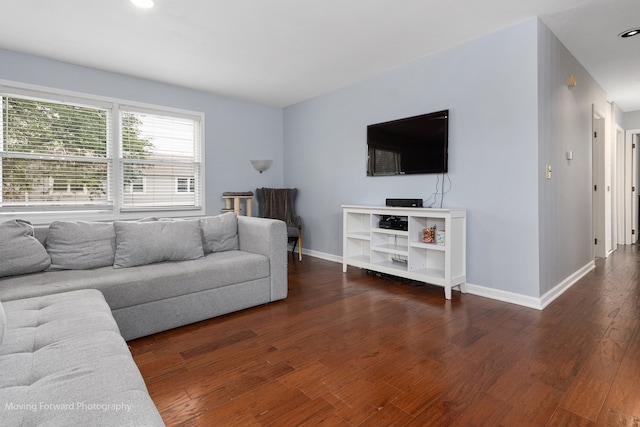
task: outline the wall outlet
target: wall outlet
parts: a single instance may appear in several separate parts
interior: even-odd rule
[[[551,165],[549,164],[547,164],[546,167],[546,179],[551,179],[552,175]]]

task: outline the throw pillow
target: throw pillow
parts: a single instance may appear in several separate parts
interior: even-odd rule
[[[197,259],[204,256],[199,220],[183,220],[177,221],[131,222],[117,221],[113,223],[116,235],[116,247],[114,263],[115,268],[131,267],[165,261],[180,261]]]
[[[53,221],[50,225],[46,244],[51,260],[51,268],[64,269],[89,269],[113,265],[115,249],[115,232],[112,222]]]
[[[30,273],[45,270],[51,263],[49,255],[44,247],[33,235],[33,228],[28,221],[20,220],[11,220],[0,224],[0,277]]]
[[[217,216],[201,218],[200,221],[204,253],[219,252],[233,250],[237,250],[239,246],[238,241],[238,223],[236,214],[232,212],[228,212]]]

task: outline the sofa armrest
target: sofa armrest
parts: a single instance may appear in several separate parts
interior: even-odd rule
[[[243,251],[254,253],[266,256],[269,260],[271,280],[271,300],[274,301],[286,298],[288,289],[287,274],[287,230],[284,221],[256,217],[238,216],[238,227],[239,249]]]

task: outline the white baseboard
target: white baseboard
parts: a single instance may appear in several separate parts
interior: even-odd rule
[[[562,294],[579,280],[595,268],[595,261],[592,260],[584,266],[572,274],[542,296],[538,298],[482,286],[472,284],[467,282],[465,288],[466,293],[527,307],[539,310],[543,309]],[[302,254],[342,264],[342,257],[312,250],[304,249]]]
[[[540,310],[544,308],[561,295],[575,283],[595,268],[595,262],[591,261],[572,274],[546,293],[541,298],[532,297],[501,290],[466,283],[466,292],[475,295],[515,304]]]
[[[340,256],[329,254],[323,252],[315,251],[307,249],[303,249],[303,258],[305,254],[306,255],[322,259],[329,261],[338,263],[342,264],[342,257]]]
[[[541,308],[539,298],[532,297],[497,289],[466,283],[466,293],[505,302],[540,310]]]
[[[572,274],[559,284],[547,292],[540,298],[541,302],[541,309],[543,309],[553,301],[561,295],[569,288],[579,280],[595,268],[595,262],[596,261],[592,260],[584,266],[577,271]]]

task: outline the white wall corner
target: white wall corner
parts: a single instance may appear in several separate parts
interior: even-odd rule
[[[546,293],[540,298],[540,309],[543,309],[567,290],[587,274],[595,268],[595,261],[593,259],[584,266],[572,274]]]
[[[593,260],[572,274],[541,297],[537,298],[514,293],[510,292],[467,283],[466,286],[466,292],[475,295],[510,303],[540,310],[542,310],[588,273],[595,268],[595,263]]]

